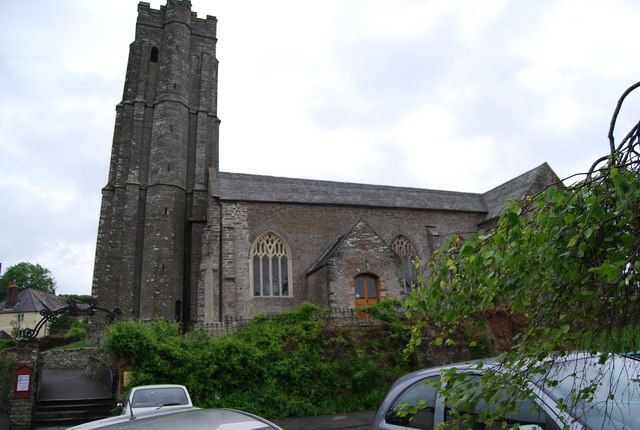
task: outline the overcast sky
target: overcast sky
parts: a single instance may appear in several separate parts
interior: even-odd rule
[[[222,171],[476,192],[483,192],[546,161],[562,177],[587,170],[593,160],[608,151],[606,136],[611,113],[620,94],[640,78],[637,25],[640,20],[640,1],[550,1],[272,0],[193,0],[193,9],[201,16],[218,16],[220,162]],[[0,0],[0,260],[4,269],[23,260],[51,268],[60,293],[90,293],[101,189],[106,184],[116,104],[121,101],[129,42],[133,41],[137,8],[135,0],[92,1],[88,0]],[[625,106],[617,135],[624,134],[640,117],[640,93]],[[156,9],[165,1],[153,0],[150,5]]]

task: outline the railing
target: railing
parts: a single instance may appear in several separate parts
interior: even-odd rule
[[[314,319],[324,321],[327,325],[336,326],[368,326],[380,323],[367,314],[358,310],[349,308],[334,308],[327,312],[318,312],[313,315]],[[253,319],[227,316],[222,321],[206,323],[200,322],[191,325],[184,331],[203,331],[209,335],[216,336],[233,333],[246,326]],[[278,314],[268,314],[261,316],[270,320],[274,320],[278,318]]]
[[[117,380],[116,375],[107,362],[100,358],[95,356],[89,356],[86,368],[86,375],[90,378],[100,383],[112,394],[116,392],[117,388]]]

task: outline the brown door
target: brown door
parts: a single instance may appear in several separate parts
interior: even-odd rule
[[[377,303],[379,301],[380,293],[379,279],[371,274],[356,275],[355,282],[355,290],[356,308],[358,308]],[[360,313],[358,317],[363,317]]]

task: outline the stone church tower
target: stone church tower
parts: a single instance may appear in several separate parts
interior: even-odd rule
[[[135,37],[130,49],[122,102],[118,104],[108,181],[103,189],[92,292],[103,308],[120,307],[124,318],[148,319],[156,316],[188,322],[194,318],[202,233],[206,222],[207,188],[208,169],[218,169],[218,134],[217,99],[216,18],[209,16],[201,20],[192,12],[190,0],[168,0],[166,5],[157,10],[151,9],[148,3],[139,3]]]

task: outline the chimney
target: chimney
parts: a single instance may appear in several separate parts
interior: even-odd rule
[[[15,280],[10,280],[8,284],[8,287],[6,292],[5,309],[11,309],[16,305],[17,299],[17,295],[18,289]]]

